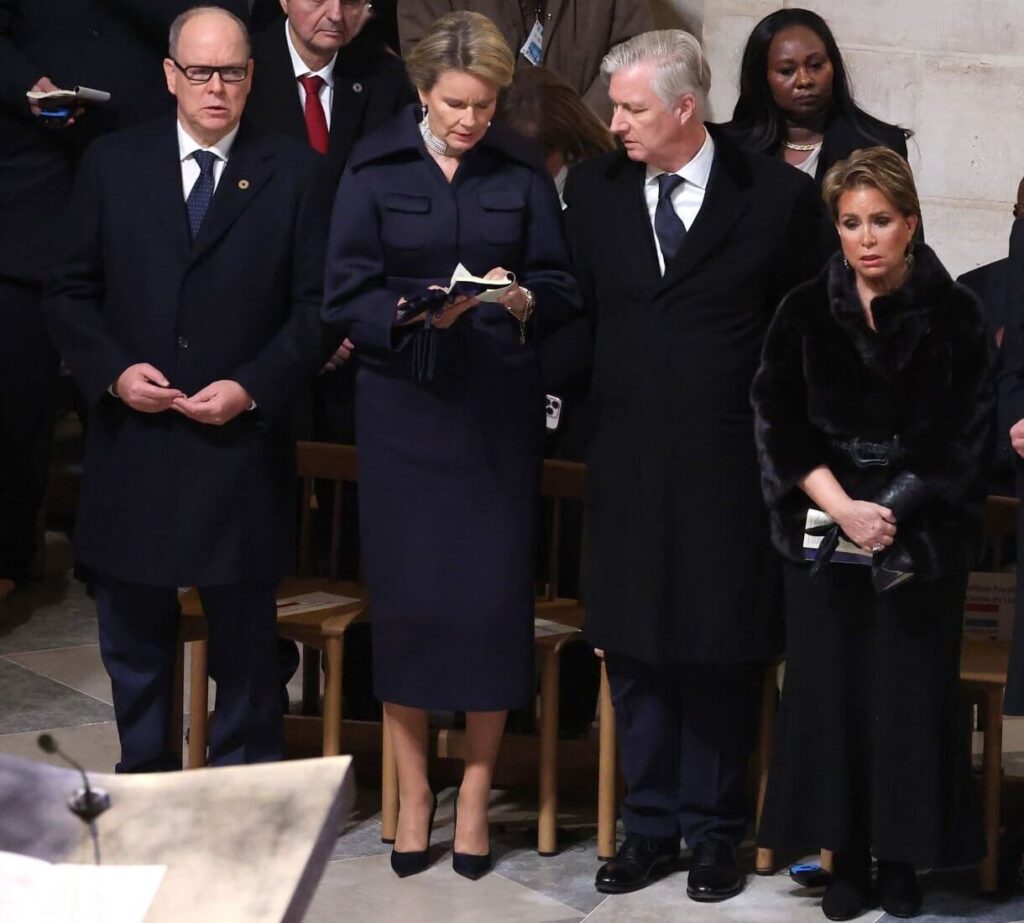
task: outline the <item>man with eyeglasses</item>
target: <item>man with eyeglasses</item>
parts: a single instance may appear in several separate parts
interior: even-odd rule
[[[58,358],[46,334],[40,313],[43,279],[51,257],[51,247],[81,153],[91,140],[110,131],[149,120],[168,108],[158,65],[171,20],[195,0],[0,0],[0,576],[21,584],[30,577],[36,541],[36,516],[46,486],[53,427],[54,392],[58,374]],[[80,85],[111,92],[108,103],[84,111],[55,113],[27,100],[28,91],[44,92]],[[244,11],[248,0],[220,0],[220,4]]]
[[[292,395],[324,359],[319,323],[324,230],[321,207],[309,196],[315,158],[302,144],[249,131],[242,118],[253,75],[245,26],[230,12],[198,6],[173,22],[164,73],[177,115],[98,140],[86,154],[72,194],[66,235],[43,304],[50,330],[92,409],[74,545],[76,559],[95,574],[100,650],[110,677],[121,745],[120,772],[181,768],[169,740],[180,586],[197,586],[208,621],[210,673],[218,685],[210,761],[218,765],[279,759],[283,749],[274,591],[286,564],[294,470],[293,446],[287,424]]]

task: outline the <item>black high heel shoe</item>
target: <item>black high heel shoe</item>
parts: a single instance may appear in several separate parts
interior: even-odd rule
[[[490,871],[493,863],[490,849],[485,855],[478,855],[458,852],[453,850],[452,863],[453,870],[458,874],[472,880],[477,880]],[[457,797],[453,809],[453,831],[457,824]]]
[[[391,866],[394,872],[400,877],[404,878],[424,871],[428,866],[428,860],[430,837],[438,802],[436,793],[434,792],[428,828],[427,845],[423,850],[407,851],[398,851],[393,848],[390,856]]]

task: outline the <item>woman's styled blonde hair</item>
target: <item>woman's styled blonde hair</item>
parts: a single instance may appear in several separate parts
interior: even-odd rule
[[[453,70],[466,72],[504,88],[512,84],[515,68],[515,57],[498,28],[491,20],[479,13],[462,11],[447,14],[437,19],[411,52],[406,57],[405,64],[410,79],[417,90],[430,91],[443,71]]]
[[[920,218],[920,203],[910,166],[903,157],[886,147],[876,146],[855,151],[846,159],[835,163],[826,174],[822,187],[822,197],[834,221],[838,219],[839,201],[844,193],[860,187],[876,188],[903,216],[915,215]]]

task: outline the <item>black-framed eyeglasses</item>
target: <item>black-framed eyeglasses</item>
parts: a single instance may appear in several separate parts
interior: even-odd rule
[[[196,65],[184,66],[174,59],[170,58],[175,67],[185,75],[186,79],[193,83],[200,84],[205,84],[212,78],[214,74],[218,74],[224,83],[239,83],[245,80],[248,75],[248,63],[244,66],[233,65],[223,66]]]

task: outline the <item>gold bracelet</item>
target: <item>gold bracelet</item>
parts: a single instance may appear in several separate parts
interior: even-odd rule
[[[536,303],[536,299],[532,291],[520,285],[521,291],[526,295],[527,301],[525,306],[521,311],[517,311],[508,305],[507,309],[518,322],[520,331],[520,345],[525,345],[526,339],[526,326],[533,312]]]

